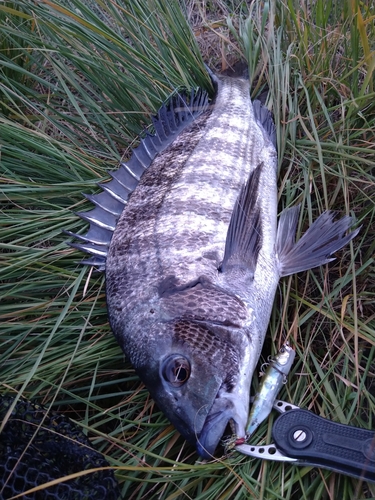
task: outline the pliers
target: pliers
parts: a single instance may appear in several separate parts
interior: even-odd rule
[[[272,436],[275,444],[256,446],[236,441],[235,450],[252,457],[268,460],[279,461],[301,466],[314,466],[331,470],[367,481],[375,482],[375,431],[368,430],[333,422],[329,420],[316,415],[310,411],[302,409],[298,406],[276,399],[272,407],[282,414],[273,423]]]

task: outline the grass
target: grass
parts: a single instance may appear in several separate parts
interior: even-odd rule
[[[201,57],[217,70],[226,69],[241,57],[248,62],[253,97],[268,89],[267,104],[273,111],[277,128],[279,163],[279,207],[302,203],[299,233],[326,208],[354,215],[362,226],[359,236],[328,266],[281,280],[263,353],[264,357],[275,352],[286,337],[297,350],[296,362],[280,397],[336,421],[373,429],[375,409],[375,267],[375,199],[375,6],[373,0],[340,2],[330,0],[274,2],[199,1],[175,2],[164,0],[97,1],[92,9],[87,1],[17,1],[0,2],[0,141],[1,205],[0,376],[1,392],[26,397],[69,416],[83,428],[94,445],[116,470],[123,498],[198,499],[344,499],[375,498],[374,485],[323,470],[262,462],[235,454],[210,463],[202,463],[161,414],[118,348],[107,323],[103,276],[78,263],[82,255],[67,246],[63,229],[83,233],[86,227],[73,213],[90,207],[80,193],[96,191],[96,183],[108,178],[107,171],[116,167],[159,106],[176,88],[200,85],[212,91]],[[270,443],[273,417],[258,430],[253,443]]]

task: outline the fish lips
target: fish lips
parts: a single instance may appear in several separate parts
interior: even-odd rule
[[[245,436],[245,427],[247,419],[247,412],[245,408],[241,408],[236,403],[232,395],[228,394],[223,396],[218,396],[213,405],[206,419],[196,445],[198,454],[205,459],[212,459],[215,451],[223,435],[229,423],[238,437]]]

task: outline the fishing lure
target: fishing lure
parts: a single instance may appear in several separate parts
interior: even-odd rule
[[[255,396],[251,409],[246,429],[246,433],[248,438],[252,435],[259,426],[270,414],[277,395],[285,382],[293,363],[295,356],[295,351],[290,347],[288,343],[285,343],[275,357],[270,362],[262,379],[259,390]]]

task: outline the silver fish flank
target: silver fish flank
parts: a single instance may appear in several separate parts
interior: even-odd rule
[[[321,265],[332,260],[331,255],[353,238],[358,232],[345,233],[354,222],[347,216],[335,222],[333,212],[324,212],[296,244],[295,235],[300,207],[293,207],[281,213],[277,227],[277,161],[275,128],[270,113],[257,101],[251,103],[248,80],[216,76],[216,99],[209,105],[207,96],[201,91],[174,99],[160,110],[154,122],[155,134],[145,136],[129,161],[112,174],[113,181],[102,185],[104,192],[89,198],[96,205],[93,211],[79,215],[91,223],[86,236],[74,235],[84,242],[73,245],[94,255],[88,262],[105,268],[108,311],[111,327],[119,343],[160,408],[185,438],[196,445],[199,455],[211,458],[229,423],[237,437],[245,437],[248,417],[251,380],[260,355],[280,277]]]

